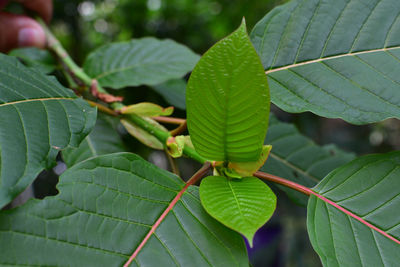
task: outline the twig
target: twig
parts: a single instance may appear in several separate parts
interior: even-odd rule
[[[99,103],[93,101],[87,100],[86,100],[92,107],[96,107],[102,112],[112,116],[117,117],[119,116],[118,113],[111,109]]]
[[[171,117],[157,116],[156,117],[152,117],[152,119],[157,121],[159,122],[172,124],[176,124],[180,125],[186,122],[186,120],[184,119]]]
[[[288,180],[274,175],[258,171],[253,174],[256,177],[272,182],[283,185],[290,188],[307,195],[313,194],[313,191],[309,188],[304,186]]]
[[[171,131],[170,132],[172,136],[176,136],[182,133],[187,129],[187,124],[185,119],[185,122],[178,126],[178,127]]]
[[[172,158],[170,154],[169,154],[167,150],[165,150],[165,153],[171,168],[172,172],[178,176],[180,177],[180,172],[176,162],[174,158]]]

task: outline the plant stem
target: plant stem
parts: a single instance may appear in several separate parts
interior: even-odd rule
[[[155,117],[152,117],[153,120],[164,123],[176,124],[180,125],[186,122],[186,120],[185,119],[169,117],[159,116]]]
[[[73,60],[62,46],[58,39],[55,38],[55,37],[45,23],[40,18],[36,19],[38,20],[45,32],[47,41],[47,45],[48,49],[57,55],[57,56],[73,74],[87,86],[90,87],[93,79],[86,74]],[[102,87],[98,85],[97,90],[102,93],[107,93]]]
[[[117,117],[119,116],[119,114],[113,110],[101,104],[90,100],[86,100],[91,106],[96,107],[102,112],[112,116]]]
[[[39,20],[46,34],[48,46],[48,49],[56,54],[56,55],[63,64],[69,68],[66,74],[73,75],[84,83],[86,86],[91,87],[94,80],[83,71],[72,59],[65,50],[60,43],[54,36],[43,21]],[[170,132],[162,130],[153,125],[142,118],[134,114],[130,114],[125,117],[154,136],[166,146],[167,139],[172,136]],[[307,195],[314,194],[316,193],[309,188],[288,180],[274,175],[257,171],[253,176],[270,181],[293,189]],[[121,109],[124,105],[119,102],[115,102],[110,105],[112,109],[109,108],[101,104],[88,100],[90,105],[95,106],[101,111],[109,115],[120,117],[120,114],[115,111]],[[184,145],[183,154],[207,166],[207,170],[210,168],[211,164],[208,160],[200,155],[192,148]],[[186,126],[186,120],[178,118],[158,117],[153,117],[154,120],[167,123],[180,124],[178,128],[172,131],[174,133],[178,132]],[[102,93],[109,94],[98,83],[97,86],[97,90]],[[191,178],[188,183],[193,183]]]
[[[187,125],[186,120],[175,129],[171,131],[170,132],[172,136],[176,136],[182,133],[187,129]]]
[[[313,191],[309,188],[299,184],[283,178],[270,174],[258,171],[253,174],[253,176],[272,182],[288,187],[304,194],[308,195],[313,194]]]

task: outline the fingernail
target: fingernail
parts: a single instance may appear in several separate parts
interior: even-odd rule
[[[37,29],[33,28],[24,28],[20,30],[18,34],[18,45],[19,47],[32,46],[37,46],[41,44],[41,39],[40,41],[41,35],[41,34]]]

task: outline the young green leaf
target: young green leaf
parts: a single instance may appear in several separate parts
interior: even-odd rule
[[[252,176],[254,172],[258,170],[263,166],[267,159],[269,155],[272,148],[272,146],[270,145],[264,145],[262,151],[258,160],[257,161],[249,162],[244,162],[234,163],[230,162],[227,167],[235,170],[235,171],[243,177],[248,176]]]
[[[353,124],[365,124],[384,120],[391,117],[400,118],[400,63],[400,41],[399,22],[400,0],[334,0],[330,1],[316,0],[294,0],[274,9],[258,22],[251,34],[252,41],[263,62],[270,86],[272,102],[287,112],[296,113],[310,111],[318,115],[331,118],[341,118]]]
[[[35,266],[122,266],[139,246],[143,245],[130,266],[163,266],[174,267],[185,266],[248,267],[248,257],[243,239],[240,235],[225,227],[208,215],[201,205],[197,187],[186,188],[184,182],[178,177],[147,162],[138,156],[130,153],[117,153],[89,159],[73,166],[62,175],[58,187],[61,194],[41,200],[33,199],[20,208],[0,212],[0,265]],[[149,239],[145,239],[153,226],[155,230]],[[161,215],[168,209],[167,215]]]
[[[320,256],[321,260],[325,266],[398,266],[400,259],[400,218],[399,214],[400,208],[400,151],[390,153],[364,156],[357,159],[333,171],[312,190],[317,193],[309,198],[307,222],[308,230],[313,247]]]
[[[0,196],[0,208],[9,202],[29,185],[43,169],[52,165],[59,151],[69,146],[77,147],[90,131],[96,122],[96,110],[89,106],[87,102],[79,98],[70,90],[60,85],[55,78],[47,76],[35,70],[23,66],[16,58],[0,54],[0,137],[1,151]]]
[[[128,132],[131,135],[137,139],[142,143],[154,149],[162,150],[164,149],[164,145],[154,136],[134,123],[129,120],[124,119],[120,119],[122,124]],[[146,117],[141,118],[151,123],[157,127],[163,130],[166,130],[163,126],[159,124],[155,121],[151,119]]]
[[[217,43],[203,55],[193,71],[188,82],[186,95],[187,103],[187,113],[188,127],[193,144],[200,155],[210,160],[232,162],[246,162],[255,161],[259,159],[268,125],[269,103],[269,91],[266,77],[260,60],[247,34],[244,20],[240,27],[230,35]]]
[[[244,235],[252,247],[253,238],[256,231],[267,222],[272,215],[276,207],[276,196],[266,184],[257,178],[253,177],[247,177],[240,179],[231,179],[220,176],[210,176],[203,179],[200,186],[200,198],[203,206],[210,215],[228,227]]]
[[[147,37],[148,38],[135,39],[128,42],[114,43],[108,44],[97,49],[88,56],[84,63],[83,67],[86,73],[99,81],[102,86],[120,89],[128,86],[151,85],[156,85],[172,79],[176,79],[180,78],[193,69],[199,58],[199,56],[185,46],[177,43],[171,40],[159,40],[155,38]]]
[[[156,104],[147,102],[141,102],[143,103],[134,104],[127,106],[122,107],[119,111],[123,114],[135,114],[141,116],[146,116],[150,117],[159,116],[168,116],[172,114],[174,110],[174,107],[170,107],[164,108]]]

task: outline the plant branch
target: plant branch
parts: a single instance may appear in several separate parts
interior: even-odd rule
[[[99,110],[104,113],[115,117],[118,117],[119,115],[118,113],[104,105],[101,104],[90,100],[85,100],[93,107],[97,107],[98,109]]]
[[[185,122],[184,122],[176,128],[174,130],[170,131],[170,132],[172,136],[176,136],[182,133],[187,129],[187,124],[185,119]]]
[[[308,196],[314,193],[310,188],[304,186],[286,179],[270,174],[258,171],[253,174],[253,176],[272,182],[288,187],[304,194],[308,195]]]
[[[198,181],[209,171],[211,167],[211,163],[210,162],[206,162],[202,167],[202,168],[197,171],[186,183],[185,185],[168,206],[153,225],[152,226],[150,230],[142,241],[124,265],[124,267],[128,267],[136,257],[141,250],[158,227],[175,205],[180,199],[189,186],[193,185],[194,184]]]
[[[156,117],[152,117],[152,119],[159,122],[172,124],[176,124],[180,125],[186,122],[186,120],[184,119],[171,117],[157,116]]]
[[[173,157],[169,154],[167,150],[164,150],[170,166],[173,173],[177,175],[178,176],[180,176],[180,173],[177,163]]]

